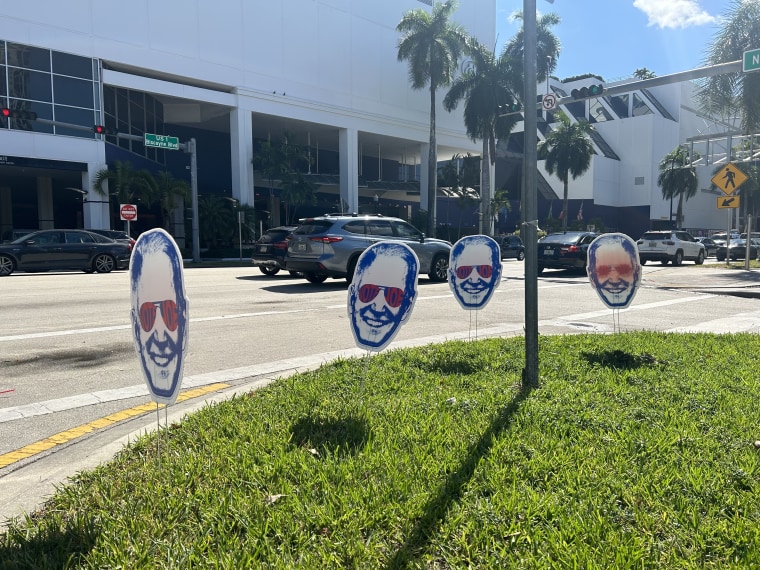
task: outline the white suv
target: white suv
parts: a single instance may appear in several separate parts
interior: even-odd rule
[[[648,231],[637,242],[640,260],[643,266],[648,261],[659,261],[664,265],[670,261],[675,266],[681,265],[684,260],[692,260],[698,265],[703,264],[706,256],[705,247],[686,231]]]

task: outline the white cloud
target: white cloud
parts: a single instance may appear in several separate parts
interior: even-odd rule
[[[634,0],[633,5],[645,13],[648,18],[648,25],[663,28],[683,28],[713,23],[717,21],[717,17],[711,15],[701,8],[697,0]]]

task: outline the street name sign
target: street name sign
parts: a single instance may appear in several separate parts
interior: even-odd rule
[[[144,138],[144,145],[147,147],[153,147],[174,150],[179,150],[179,138],[165,135],[145,133]]]
[[[745,73],[752,71],[760,70],[760,49],[756,49],[752,50],[744,51],[743,58],[743,66],[742,71]]]
[[[715,174],[711,180],[711,182],[727,195],[730,195],[737,189],[747,180],[747,176],[738,168],[733,163],[729,163],[724,167],[723,167]]]

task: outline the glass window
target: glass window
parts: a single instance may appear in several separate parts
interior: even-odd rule
[[[144,104],[141,97],[138,99],[133,96],[135,92],[130,92],[130,121],[134,129],[145,130],[145,119]]]
[[[11,66],[19,67],[41,71],[50,72],[50,51],[48,50],[9,42],[7,45],[7,64]]]
[[[105,113],[116,117],[116,92],[114,88],[108,86],[104,86],[103,90],[104,108]]]
[[[603,122],[611,120],[614,118],[599,101],[600,100],[596,99],[590,101],[589,116],[589,121],[592,123]]]
[[[122,121],[127,122],[129,121],[129,105],[126,91],[120,89],[116,91],[116,97],[117,117],[120,122]]]
[[[6,70],[6,68],[4,65],[0,65],[0,96],[7,96]]]
[[[619,118],[625,118],[629,117],[628,108],[629,94],[623,94],[625,95],[612,96],[605,98],[608,103],[613,110]]]
[[[37,118],[53,120],[52,104],[30,101],[18,100],[10,99],[9,104],[10,108],[23,111],[28,111],[36,113]],[[53,133],[53,126],[36,120],[15,119],[11,119],[11,128],[14,129],[47,133]]]
[[[55,103],[59,104],[90,108],[94,108],[93,91],[93,83],[89,81],[54,75],[53,78],[53,88],[55,96]]]
[[[52,97],[51,77],[50,74],[33,71],[14,68],[8,68],[9,96],[14,97],[41,101],[52,102]]]
[[[353,221],[346,223],[343,227],[344,230],[350,233],[357,234],[365,234],[365,225],[363,220],[356,220],[358,221]]]
[[[575,102],[570,102],[565,105],[567,109],[575,118],[577,120],[585,119],[585,101],[573,101]]]
[[[368,228],[368,233],[373,235],[387,237],[393,237],[393,231],[389,220],[371,220],[367,222]]]
[[[92,235],[85,232],[64,232],[65,238],[65,242],[68,244],[95,243],[95,240]]]
[[[59,122],[78,125],[88,128],[91,131],[95,123],[94,112],[90,109],[83,109],[79,108],[56,105],[54,106],[55,120]],[[86,138],[93,138],[95,133],[86,131],[79,129],[69,129],[65,127],[56,125],[56,134],[81,137]]]
[[[421,236],[420,232],[410,224],[403,222],[393,222],[393,227],[395,231],[397,236],[407,238],[419,239]]]
[[[633,101],[632,116],[641,116],[654,113],[647,105],[644,101],[638,94],[634,93],[633,96]]]
[[[53,73],[92,80],[93,70],[92,59],[59,52],[53,50],[52,58]]]
[[[4,64],[6,63],[5,50],[5,43],[1,41],[0,42],[0,64]]]

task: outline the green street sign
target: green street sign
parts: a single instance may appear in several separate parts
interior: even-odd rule
[[[749,50],[744,52],[743,57],[743,66],[742,70],[745,74],[747,72],[760,70],[760,49],[753,50]]]
[[[178,137],[147,133],[144,134],[144,143],[146,147],[154,147],[172,150],[179,150],[179,141]]]

